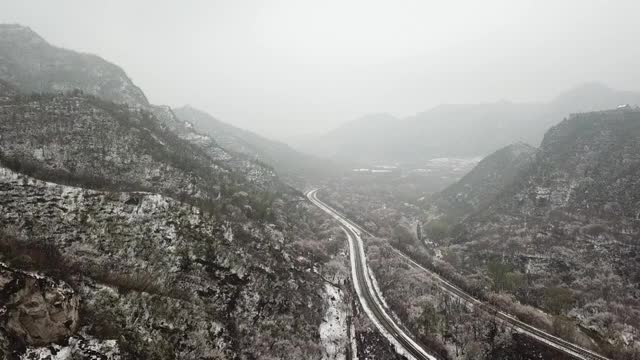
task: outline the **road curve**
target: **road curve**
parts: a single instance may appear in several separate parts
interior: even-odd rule
[[[436,273],[417,263],[406,254],[399,250],[394,248],[395,252],[397,253],[412,265],[430,274],[437,282],[441,289],[456,297],[461,299],[474,306],[477,306],[495,316],[499,319],[509,324],[516,330],[577,359],[588,360],[609,360],[608,358],[580,346],[557,337],[521,321],[511,315],[506,313],[475,298],[458,287],[449,282]],[[323,203],[317,199],[317,189],[308,193],[309,199],[317,205],[321,204],[327,209],[323,209],[341,222],[343,226],[352,229],[351,231],[357,234],[365,234],[372,237],[375,236],[352,221],[348,219],[334,209]],[[361,242],[360,236],[358,236],[359,241]]]
[[[317,194],[318,189],[310,191],[306,194],[310,201],[337,220],[347,235],[350,250],[351,272],[355,289],[362,307],[381,333],[393,343],[399,353],[411,359],[422,360],[436,360],[440,358],[428,352],[410,336],[408,332],[392,318],[385,307],[382,297],[376,289],[367,266],[360,230],[335,210],[318,199]]]

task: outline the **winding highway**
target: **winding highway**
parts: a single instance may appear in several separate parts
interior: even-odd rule
[[[382,296],[372,284],[366,261],[361,235],[375,236],[350,220],[333,208],[319,200],[317,196],[318,188],[307,193],[309,200],[338,221],[347,235],[349,242],[353,281],[360,301],[368,315],[383,334],[394,339],[396,347],[401,353],[408,354],[416,359],[439,359],[434,355],[430,354],[411,338],[410,334],[392,319],[387,312]],[[590,350],[557,337],[523,322],[511,315],[506,313],[475,298],[432,271],[421,265],[399,250],[394,248],[395,252],[412,265],[426,272],[436,280],[441,289],[453,296],[480,308],[512,326],[515,330],[577,359],[588,360],[610,360],[605,357]]]
[[[367,266],[361,235],[361,231],[348,220],[340,215],[337,211],[318,199],[317,189],[310,191],[306,194],[310,201],[337,220],[347,235],[350,250],[351,272],[355,289],[362,307],[372,321],[385,337],[391,341],[399,353],[410,359],[423,360],[435,360],[440,358],[428,352],[410,336],[406,330],[390,316],[381,295],[373,284],[373,280]]]

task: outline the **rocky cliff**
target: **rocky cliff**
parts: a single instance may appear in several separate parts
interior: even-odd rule
[[[79,298],[75,291],[67,284],[46,277],[14,270],[0,263],[0,295],[2,307],[0,309],[2,327],[6,332],[6,336],[20,340],[23,344],[36,345],[43,345],[63,340],[72,335],[78,327]]]

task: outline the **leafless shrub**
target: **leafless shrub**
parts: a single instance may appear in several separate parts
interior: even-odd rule
[[[112,272],[107,270],[102,272],[95,272],[91,275],[94,279],[101,282],[115,287],[124,292],[133,291],[151,293],[149,294],[166,295],[166,289],[163,283],[160,279],[160,275],[156,273],[144,270],[140,270],[130,273],[126,273]]]
[[[73,272],[70,263],[68,263],[62,253],[58,250],[54,244],[44,241],[26,239],[15,227],[6,227],[0,230],[0,252],[4,260],[17,267],[29,270],[34,270],[67,275]]]

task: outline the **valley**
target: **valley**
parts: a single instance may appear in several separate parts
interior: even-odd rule
[[[68,3],[56,4],[26,0],[25,5],[0,4],[0,360],[127,360],[132,359],[299,360],[640,360],[640,92],[619,89],[636,88],[632,45],[607,52],[617,36],[637,41],[624,20],[633,10],[615,12],[590,0],[570,11],[551,5],[482,2],[456,9],[440,4],[319,4],[191,2],[183,4]],[[588,31],[595,19],[609,21]],[[596,74],[604,80],[594,82],[584,74]],[[550,8],[566,16],[549,17]],[[109,21],[93,21],[99,13]],[[547,53],[531,52],[545,45]]]

